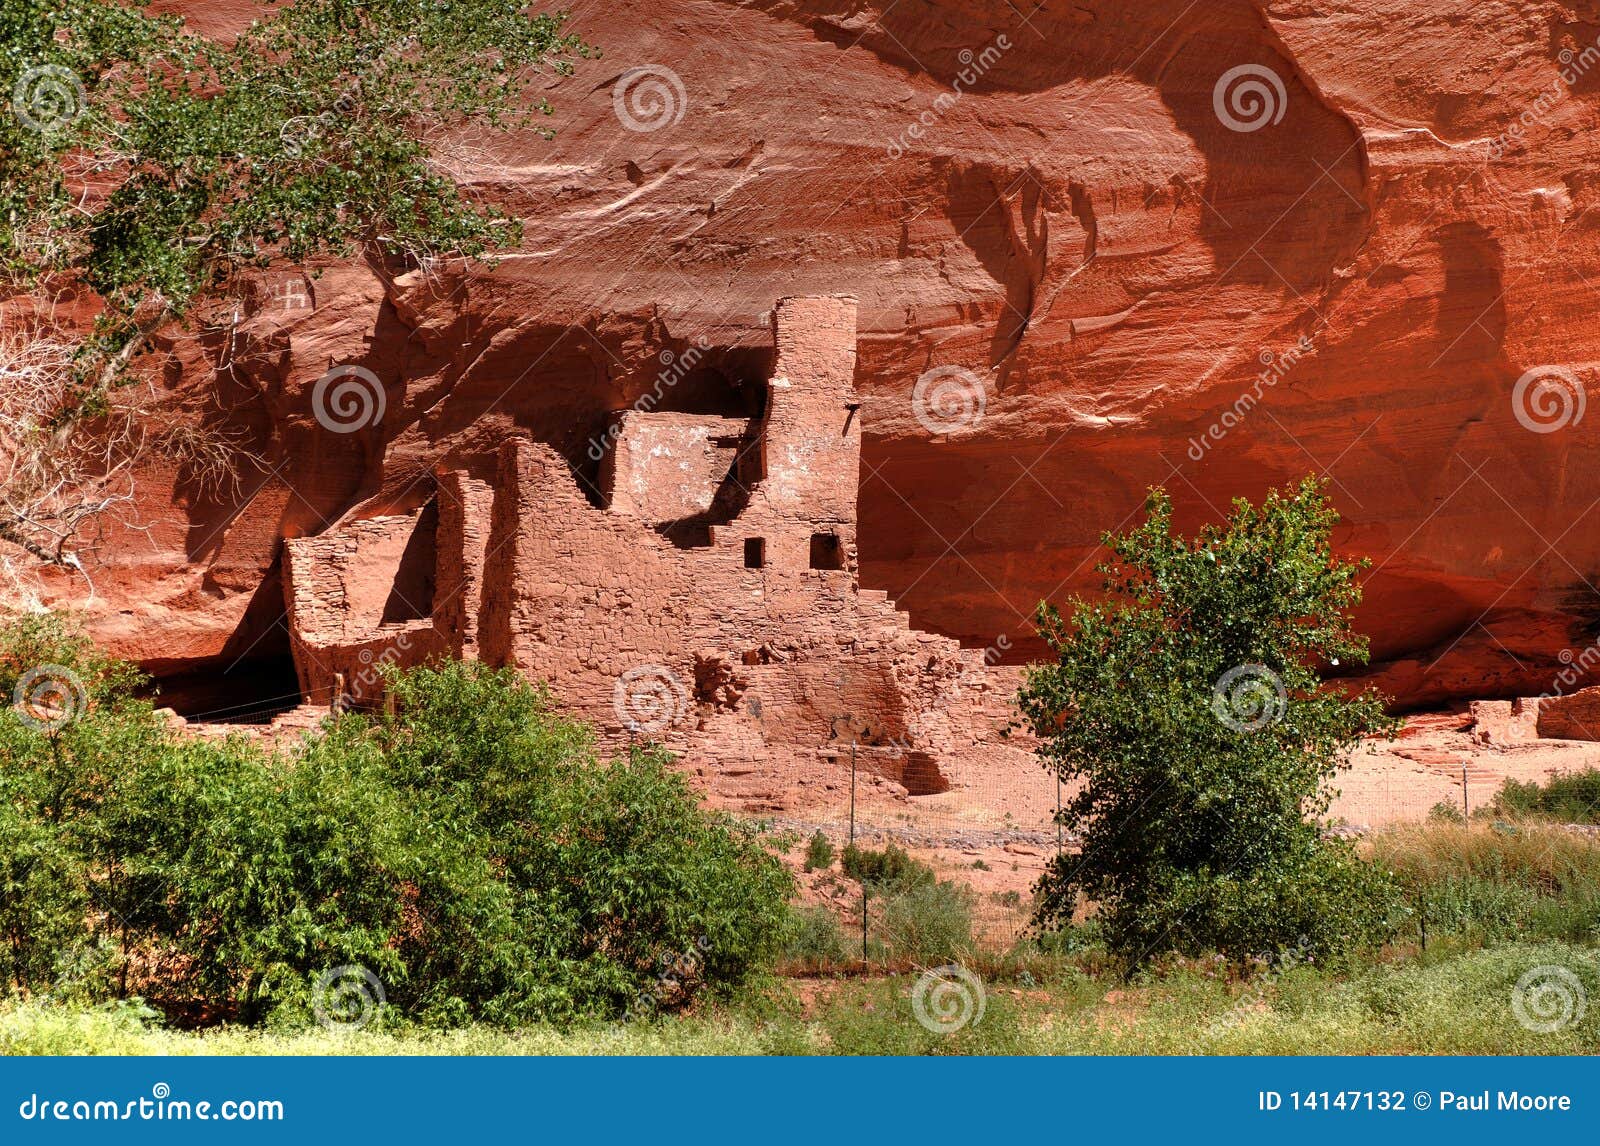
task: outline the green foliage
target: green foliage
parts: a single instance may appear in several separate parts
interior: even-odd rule
[[[1600,769],[1592,768],[1560,772],[1549,778],[1542,787],[1537,781],[1521,782],[1507,778],[1487,809],[1488,814],[1509,819],[1545,819],[1563,823],[1600,824]]]
[[[847,962],[849,958],[838,917],[831,908],[821,905],[806,905],[794,908],[785,935],[783,959],[792,969],[810,971],[827,970]]]
[[[1394,875],[1420,927],[1424,922],[1430,938],[1451,933],[1476,944],[1522,938],[1600,941],[1600,842],[1556,828],[1529,825],[1514,827],[1420,827],[1391,829],[1372,838],[1372,859]]]
[[[1444,800],[1436,803],[1429,809],[1428,820],[1433,823],[1464,824],[1466,819],[1460,807],[1454,800]]]
[[[142,5],[96,0],[17,0],[0,7],[0,87],[9,95],[22,82],[35,123],[13,114],[0,117],[0,281],[15,290],[58,290],[86,284],[108,304],[97,339],[86,349],[85,372],[94,375],[170,315],[181,315],[206,294],[229,292],[242,269],[361,252],[414,265],[444,253],[477,257],[517,240],[517,222],[473,198],[431,159],[428,142],[467,122],[503,129],[531,125],[552,111],[532,87],[544,71],[564,72],[593,49],[562,29],[564,16],[529,15],[519,0],[291,0],[228,41],[211,41],[189,32],[177,18],[147,16]]]
[[[147,709],[126,699],[139,678],[133,670],[99,655],[88,641],[56,617],[37,614],[0,625],[0,694],[9,706],[0,711],[0,974],[14,988],[81,979],[104,965],[104,953],[114,934],[109,914],[128,900],[128,884],[95,878],[119,864],[121,840],[107,837],[95,812],[127,783],[127,762],[159,742],[159,732]],[[41,697],[40,688],[49,689],[53,707],[32,712],[33,717],[73,716],[59,727],[37,725],[24,719],[25,706],[10,704],[14,696]]]
[[[970,888],[938,879],[934,870],[891,842],[881,851],[846,845],[840,862],[845,874],[861,883],[869,899],[868,918],[873,940],[872,957],[894,963],[950,961],[970,953],[973,947],[972,926],[973,895]]]
[[[101,659],[55,621],[0,627],[0,685],[12,687],[34,657],[79,674],[90,700],[60,729],[37,728],[12,707],[0,712],[0,967],[13,990],[65,994],[88,1000],[142,995],[184,1022],[304,1014],[319,974],[341,966],[364,966],[380,978],[394,1013],[434,1024],[616,1017],[644,994],[659,1008],[679,1007],[703,988],[734,985],[776,953],[793,880],[747,829],[703,812],[684,779],[653,750],[598,762],[586,729],[553,713],[544,694],[507,672],[453,663],[394,676],[398,715],[342,717],[287,759],[245,742],[177,740],[146,703],[129,699],[127,671]]]
[[[999,982],[987,971],[984,1018],[950,1034],[930,1032],[914,1019],[911,1000],[918,974],[849,978],[805,987],[805,1003],[779,984],[772,994],[717,1002],[658,1023],[531,1026],[512,1031],[479,1025],[455,1030],[375,1028],[353,1033],[228,1027],[196,1033],[163,1028],[136,1005],[84,1008],[29,1002],[0,1003],[0,1055],[535,1055],[987,1054],[1570,1055],[1600,1053],[1600,964],[1593,949],[1543,942],[1453,953],[1438,959],[1399,965],[1382,963],[1345,973],[1310,965],[1248,983],[1231,983],[1193,965],[1115,985],[1068,962],[1054,967],[1030,959],[1032,981]],[[1581,982],[1590,1002],[1581,1017],[1556,1031],[1530,1030],[1519,1022],[1511,1006],[1517,984],[1531,969],[1563,967]]]
[[[861,848],[853,843],[847,845],[842,854],[841,865],[846,875],[865,885],[870,893],[877,895],[887,895],[929,885],[935,882],[935,874],[931,868],[913,858],[903,849],[891,842],[881,851]]]
[[[927,965],[957,961],[971,954],[974,946],[972,931],[973,894],[969,888],[950,881],[937,881],[903,889],[886,897],[877,907],[877,929],[891,959]]]
[[[328,737],[325,750],[346,754],[380,751],[393,785],[416,810],[416,909],[434,928],[404,948],[419,1009],[447,1012],[456,1007],[503,1022],[529,1017],[603,1013],[656,986],[664,964],[694,963],[665,1004],[679,1004],[704,984],[734,983],[774,954],[792,887],[791,877],[757,840],[753,830],[702,811],[686,780],[660,751],[640,749],[624,759],[597,764],[585,729],[552,713],[547,696],[507,672],[452,664],[400,674],[391,683],[399,714],[357,726],[352,738]]]
[[[1359,736],[1393,729],[1375,693],[1351,697],[1323,686],[1320,667],[1364,662],[1367,643],[1351,630],[1350,613],[1360,600],[1359,565],[1334,558],[1329,538],[1337,517],[1313,478],[1294,489],[1271,493],[1259,508],[1239,499],[1226,523],[1208,526],[1192,541],[1173,535],[1171,501],[1162,490],[1150,492],[1146,522],[1126,535],[1108,535],[1104,602],[1076,602],[1070,621],[1048,604],[1040,606],[1040,630],[1057,660],[1031,670],[1018,701],[1041,742],[1040,755],[1074,790],[1059,819],[1082,842],[1080,854],[1057,857],[1042,880],[1038,924],[1058,927],[1084,903],[1094,904],[1108,947],[1135,965],[1169,948],[1190,953],[1212,948],[1238,958],[1296,947],[1319,956],[1380,935],[1390,912],[1391,890],[1383,875],[1357,860],[1347,844],[1320,840],[1319,820],[1329,805],[1332,780]]]
[[[806,872],[824,870],[832,866],[835,856],[834,846],[820,829],[813,834],[808,843],[804,866]]]

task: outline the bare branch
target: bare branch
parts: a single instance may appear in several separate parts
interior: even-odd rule
[[[135,516],[135,472],[158,459],[180,465],[202,494],[218,495],[236,489],[241,461],[256,460],[233,434],[163,412],[152,389],[134,386],[111,386],[98,393],[94,405],[86,407],[78,370],[81,344],[74,335],[50,327],[33,331],[0,331],[0,545],[11,545],[41,565],[74,569],[87,577],[86,565],[111,531],[143,528]]]

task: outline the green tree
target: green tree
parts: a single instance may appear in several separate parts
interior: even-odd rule
[[[100,811],[126,781],[133,765],[161,747],[163,730],[148,706],[130,698],[141,677],[131,667],[101,655],[79,632],[52,615],[29,615],[0,625],[0,745],[0,931],[7,949],[0,962],[13,987],[36,990],[94,969],[115,975],[134,937],[118,910],[138,901],[129,868],[119,850],[125,841],[107,835]]]
[[[564,72],[591,48],[563,30],[563,15],[530,15],[518,0],[292,0],[230,40],[213,42],[188,32],[181,21],[110,0],[6,0],[0,7],[0,90],[11,102],[0,114],[0,293],[31,294],[41,305],[34,329],[0,344],[0,372],[11,401],[0,401],[0,539],[46,563],[76,565],[84,534],[127,497],[129,468],[149,452],[162,451],[187,463],[216,464],[227,443],[198,443],[183,430],[163,430],[118,386],[155,333],[172,322],[226,316],[251,270],[324,256],[364,257],[391,271],[421,266],[440,256],[482,257],[519,239],[518,222],[464,190],[436,152],[463,124],[505,129],[535,123],[552,109],[529,88],[542,71]],[[51,319],[55,299],[99,306],[92,333]]]
[[[1226,523],[1208,526],[1192,541],[1173,535],[1171,499],[1159,489],[1148,495],[1146,523],[1123,535],[1108,535],[1103,601],[1075,601],[1070,621],[1048,604],[1039,607],[1040,631],[1057,659],[1031,669],[1020,695],[1021,710],[1041,741],[1039,755],[1072,789],[1060,820],[1081,842],[1080,853],[1059,856],[1042,879],[1037,924],[1058,927],[1091,903],[1111,948],[1134,966],[1163,951],[1220,951],[1240,958],[1291,949],[1312,958],[1370,939],[1384,927],[1393,897],[1385,879],[1342,843],[1321,838],[1333,780],[1358,737],[1394,730],[1375,692],[1351,695],[1322,681],[1322,668],[1365,662],[1368,644],[1350,626],[1364,564],[1334,557],[1329,538],[1338,516],[1310,477],[1298,487],[1270,493],[1259,508],[1240,498]]]
[[[313,1010],[328,976],[345,970],[348,984],[378,983],[396,1013],[443,1026],[475,1019],[501,1023],[649,1014],[682,1006],[703,989],[733,985],[775,956],[786,930],[792,878],[751,829],[708,811],[663,752],[642,748],[621,759],[598,760],[589,730],[554,712],[546,695],[510,671],[453,662],[391,675],[398,711],[380,716],[345,714],[285,756],[240,737],[220,741],[176,735],[132,689],[139,679],[55,617],[0,623],[0,692],[10,703],[0,706],[0,991],[69,993],[86,1000],[142,995],[175,1019],[255,1021]]]

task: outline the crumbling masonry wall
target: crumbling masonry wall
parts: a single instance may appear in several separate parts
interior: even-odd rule
[[[430,619],[403,627],[374,625],[372,605],[351,589],[352,577],[395,578],[393,552],[421,516],[362,521],[329,535],[290,543],[288,586],[303,686],[351,678],[351,661],[405,639],[428,655],[437,651],[504,664],[549,684],[557,698],[614,743],[645,737],[664,741],[712,778],[762,772],[771,782],[803,786],[856,741],[866,765],[917,794],[944,790],[947,761],[981,747],[1005,721],[1002,687],[980,657],[944,637],[915,631],[884,593],[859,589],[856,514],[862,424],[853,385],[856,352],[855,301],[847,298],[791,298],[773,310],[775,360],[761,417],[747,420],[672,412],[625,412],[613,415],[614,443],[601,471],[603,508],[586,497],[566,459],[550,445],[519,436],[502,444],[491,477],[451,468],[437,473],[434,603]],[[372,704],[370,688],[351,699]]]

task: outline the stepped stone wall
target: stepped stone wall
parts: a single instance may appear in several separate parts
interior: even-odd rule
[[[411,515],[378,516],[288,544],[286,586],[296,664],[306,696],[370,706],[382,699],[375,663],[416,663],[441,652],[510,666],[549,685],[563,705],[596,725],[605,740],[660,739],[708,775],[801,784],[826,776],[856,744],[858,763],[915,795],[948,790],[951,768],[965,753],[994,750],[1016,676],[954,640],[915,630],[884,593],[859,588],[856,522],[862,428],[855,391],[856,301],[846,297],[784,298],[773,311],[774,360],[761,415],[749,419],[656,410],[616,412],[595,489],[553,445],[518,435],[502,442],[491,464],[440,467],[435,499]],[[761,785],[739,780],[753,805],[762,803]]]

